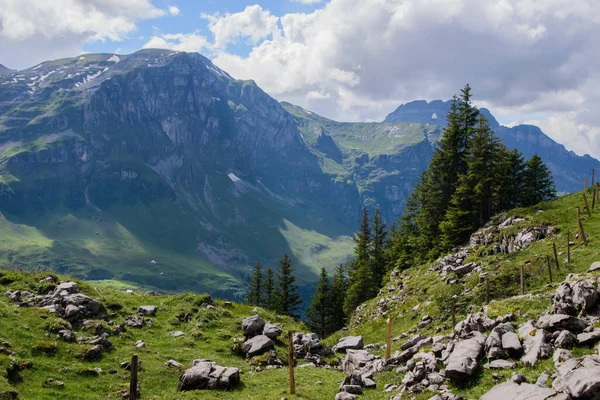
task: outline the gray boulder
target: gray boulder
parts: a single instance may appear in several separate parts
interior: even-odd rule
[[[270,338],[271,339],[275,339],[281,335],[283,331],[283,329],[282,325],[278,324],[276,324],[266,323],[263,329],[263,330],[262,334]]]
[[[456,344],[446,363],[446,377],[455,380],[462,380],[467,379],[474,375],[477,369],[479,361],[483,354],[485,338],[481,333],[473,332],[475,333],[472,338],[461,341]]]
[[[137,311],[139,315],[146,316],[155,316],[157,312],[157,306],[139,306]]]
[[[536,325],[537,328],[546,330],[550,332],[553,332],[557,330],[567,330],[574,333],[578,333],[583,332],[587,325],[585,321],[579,318],[570,315],[562,314],[555,314],[553,315],[545,315],[540,317],[537,322]]]
[[[251,337],[260,334],[263,330],[265,323],[261,316],[259,314],[246,318],[242,322],[242,328],[246,337]]]
[[[363,349],[364,345],[363,338],[362,336],[350,336],[341,338],[338,342],[332,349],[336,352],[344,352],[348,349],[352,349],[357,350]]]
[[[482,396],[479,400],[560,400],[566,400],[568,397],[548,388],[543,388],[537,385],[525,383],[518,384],[512,381],[508,381],[496,386]]]
[[[556,339],[554,343],[556,347],[566,349],[571,349],[577,342],[577,337],[576,337],[567,330],[562,330]]]
[[[355,395],[344,391],[343,392],[339,392],[335,397],[334,400],[355,400],[359,398]]]
[[[600,341],[600,329],[597,328],[590,332],[585,332],[577,335],[577,341],[579,345],[581,345],[586,346],[595,344],[599,339]]]
[[[265,352],[274,348],[274,342],[265,335],[259,335],[247,340],[243,343],[242,348],[243,352],[249,357],[261,354]]]
[[[551,347],[548,343],[548,335],[546,331],[542,329],[537,329],[532,326],[531,320],[521,325],[518,330],[519,336],[523,338],[523,342],[524,354],[521,360],[525,365],[534,365],[539,360],[549,358],[551,354]]]
[[[216,363],[207,361],[195,361],[193,367],[183,372],[179,379],[178,390],[183,391],[208,389],[212,390],[216,389],[229,390],[235,387],[240,381],[240,372],[238,368],[227,368],[216,365]]]
[[[522,353],[523,349],[520,341],[518,335],[514,332],[506,332],[502,337],[502,346],[504,350],[508,352],[511,357],[519,357]]]
[[[592,272],[600,270],[600,262],[593,262],[588,270],[588,272]]]
[[[342,368],[345,374],[350,375],[356,372],[362,375],[363,374],[376,372],[377,369],[383,362],[380,357],[375,356],[365,350],[358,350],[348,349],[346,352],[346,356],[342,361]]]
[[[489,369],[510,369],[514,368],[516,364],[514,362],[506,360],[498,359],[492,361],[484,366],[484,368]]]
[[[557,368],[558,374],[552,385],[553,389],[562,391],[568,394],[574,399],[596,399],[600,398],[600,361],[597,356],[586,356],[579,358],[566,360]]]
[[[401,350],[405,350],[411,347],[412,347],[422,340],[426,339],[426,336],[421,335],[418,335],[414,336],[406,342],[401,345]]]

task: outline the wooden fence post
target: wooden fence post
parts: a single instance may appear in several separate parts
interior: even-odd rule
[[[522,297],[524,294],[524,268],[522,264],[520,267],[520,293]]]
[[[293,335],[293,331],[289,330],[288,333],[288,361],[289,377],[290,393],[295,395],[295,388],[294,365],[294,358]]]
[[[591,212],[588,201],[586,193],[586,191],[584,191],[583,194],[585,207],[589,218],[590,216],[591,218]]]
[[[593,187],[595,183],[595,170],[593,167],[592,172],[592,176],[591,187]]]
[[[550,283],[552,284],[552,273],[551,268],[550,257],[548,256],[546,256],[546,260],[548,271]]]
[[[594,188],[592,202],[592,211],[595,207],[595,204],[597,195],[597,191],[598,189],[595,185]]]
[[[391,316],[388,320],[387,341],[386,347],[385,360],[389,359],[391,354],[392,338],[393,323],[393,319]]]
[[[571,260],[570,240],[570,232],[568,229],[567,234],[567,263],[570,264]]]
[[[452,323],[453,325],[452,327],[454,331],[454,329],[456,325],[456,314],[455,299],[452,299],[451,308]]]
[[[486,304],[489,304],[489,280],[487,276],[486,277],[485,281],[486,291]]]
[[[587,189],[587,178],[584,177],[584,191],[588,190]]]
[[[553,238],[553,250],[556,266],[557,270],[561,269],[560,268],[560,265],[557,250],[555,241]]]
[[[586,238],[582,223],[581,218],[580,208],[578,207],[577,215],[577,219],[578,229],[580,237],[583,241],[584,245],[587,246],[587,238]]]
[[[137,398],[138,381],[137,377],[138,361],[138,355],[133,353],[130,366],[131,372],[130,382],[129,397],[130,400],[136,400]]]

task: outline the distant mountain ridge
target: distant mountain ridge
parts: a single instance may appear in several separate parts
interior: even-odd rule
[[[482,113],[489,121],[499,138],[510,148],[517,148],[528,158],[537,152],[552,171],[557,189],[561,192],[574,192],[580,190],[583,186],[583,178],[591,175],[592,169],[600,169],[600,161],[588,155],[580,156],[569,150],[546,135],[539,127],[532,125],[519,125],[512,127],[500,125],[490,111],[485,108],[480,108]],[[450,101],[435,100],[430,102],[418,100],[401,105],[394,111],[386,116],[383,122],[418,122],[442,126],[446,125],[446,116],[450,108]]]
[[[352,257],[353,236],[363,206],[373,211],[378,206],[388,224],[396,220],[404,211],[406,199],[428,164],[445,118],[445,102],[418,103],[401,106],[395,116],[381,123],[347,123],[334,121],[288,103],[279,103],[251,81],[236,80],[200,54],[148,49],[130,55],[92,54],[44,62],[25,70],[0,74],[0,265],[32,269],[52,269],[101,284],[119,285],[122,281],[149,289],[206,291],[229,299],[242,297],[250,266],[258,261],[273,269],[285,251],[290,254],[305,294],[322,266],[332,268]],[[524,152],[536,150],[550,161],[560,190],[569,191],[581,178],[591,159],[558,152],[551,158],[544,155],[545,145],[555,143],[533,127],[502,138],[509,146],[516,145]]]

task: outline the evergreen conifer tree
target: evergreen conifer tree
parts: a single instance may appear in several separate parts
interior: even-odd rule
[[[364,208],[359,232],[354,237],[356,258],[349,263],[349,282],[347,294],[345,301],[345,309],[348,314],[361,303],[375,296],[377,292],[377,286],[371,265],[371,255],[372,241],[368,210]]]
[[[272,311],[278,311],[278,294],[276,289],[274,272],[271,268],[267,268],[264,284],[262,303],[265,308]]]
[[[346,316],[344,304],[347,292],[347,280],[346,278],[343,264],[340,264],[336,269],[332,279],[331,288],[331,327],[332,331],[336,331],[344,327],[346,322]]]
[[[294,269],[291,263],[290,257],[286,253],[280,262],[277,278],[279,297],[277,307],[278,313],[290,316],[296,319],[300,316],[296,314],[298,307],[301,303],[300,297],[298,293],[298,288],[295,282]]]
[[[532,206],[542,201],[550,200],[556,198],[556,191],[551,173],[538,154],[534,154],[525,164],[525,170],[523,176],[523,193],[522,200],[523,206]]]
[[[262,273],[262,265],[258,262],[253,269],[253,274],[248,286],[248,291],[247,296],[246,303],[250,305],[261,306],[263,303],[263,291],[262,282],[263,278]]]
[[[329,335],[332,331],[332,314],[333,308],[331,287],[330,280],[325,267],[322,267],[319,279],[316,287],[314,295],[312,296],[311,303],[307,311],[308,324],[314,332],[318,333],[323,338]]]
[[[518,207],[522,204],[522,196],[524,181],[524,177],[525,163],[523,154],[516,149],[510,150],[507,149],[501,163],[500,170],[502,173],[500,185],[501,189],[500,210],[507,210]]]
[[[377,208],[374,214],[372,226],[372,241],[370,262],[375,283],[379,289],[383,286],[383,279],[386,273],[386,245],[387,233],[385,229],[386,225],[381,216],[380,208]]]

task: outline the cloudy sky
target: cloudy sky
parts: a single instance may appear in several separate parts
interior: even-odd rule
[[[272,96],[295,103],[333,119],[352,121],[380,120],[400,104],[415,99],[448,99],[467,82],[473,85],[476,105],[488,107],[503,124],[535,123],[553,138],[580,154],[588,153],[600,158],[600,1],[595,0],[163,0],[0,0],[0,63],[15,69],[27,68],[47,59],[72,56],[85,52],[130,53],[145,47],[201,52],[236,78],[253,79]]]

